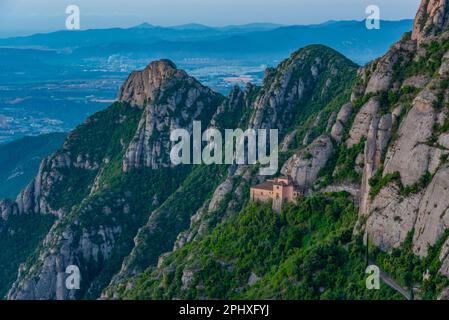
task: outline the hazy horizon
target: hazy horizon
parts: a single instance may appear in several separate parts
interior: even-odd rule
[[[380,7],[382,20],[396,20],[413,19],[418,7],[420,0],[397,0],[393,3],[389,0],[272,0],[266,1],[262,4],[257,0],[222,0],[218,1],[194,0],[128,0],[125,5],[122,0],[98,0],[94,1],[84,0],[41,0],[37,3],[31,0],[0,0],[0,37],[26,35],[34,33],[55,31],[64,29],[66,17],[65,9],[68,5],[75,4],[79,6],[81,13],[81,29],[92,29],[118,27],[130,27],[143,23],[166,27],[193,23],[216,27],[231,25],[241,25],[255,23],[271,23],[285,25],[303,25],[318,24],[333,20],[337,21],[346,20],[362,20],[366,17],[365,8],[369,5],[374,4]]]

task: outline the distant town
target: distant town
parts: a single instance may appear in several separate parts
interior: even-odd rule
[[[54,75],[40,74],[41,79],[35,80],[38,76],[32,72],[16,72],[13,83],[9,77],[0,76],[0,144],[25,136],[31,136],[53,132],[65,132],[69,131],[82,122],[91,114],[105,108],[115,101],[118,89],[131,71],[141,69],[156,58],[131,58],[127,56],[115,54],[104,58],[99,57],[86,59],[84,64],[67,67],[62,76],[64,80],[55,79]],[[248,82],[261,84],[266,64],[250,65],[246,62],[207,58],[185,58],[177,62],[179,68],[185,69],[188,73],[216,91],[226,95],[232,86],[238,85],[243,86]]]

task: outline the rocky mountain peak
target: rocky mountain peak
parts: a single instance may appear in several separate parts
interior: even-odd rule
[[[143,106],[148,102],[155,100],[160,92],[166,90],[177,80],[183,80],[189,77],[187,75],[183,70],[178,70],[175,64],[171,60],[163,59],[150,63],[144,70],[132,72],[119,91],[118,100],[122,102],[127,102],[132,105]]]
[[[309,104],[315,104],[319,105],[319,101],[335,94],[332,88],[344,78],[350,83],[351,77],[355,74],[357,66],[339,53],[328,47],[321,45],[310,45],[295,52],[275,69],[269,67],[265,72],[265,76],[261,92],[257,97],[253,106],[255,110],[250,121],[250,126],[254,128],[278,128],[283,136],[299,112],[306,114],[312,110],[306,106]]]
[[[422,0],[421,4],[417,13],[414,23],[413,31],[412,35],[412,39],[420,42],[426,38],[426,37],[435,35],[439,32],[443,31],[447,27],[449,23],[449,5],[447,0]]]
[[[150,63],[143,71],[133,72],[126,81],[119,92],[119,100],[144,109],[141,120],[136,131],[134,138],[128,147],[123,162],[123,171],[128,171],[133,168],[150,167],[154,169],[172,165],[169,156],[170,142],[169,138],[171,130],[178,128],[183,128],[191,130],[193,121],[201,121],[205,124],[209,124],[213,115],[224,98],[221,94],[217,93],[206,87],[182,70],[177,69],[174,63],[168,60],[161,60]]]

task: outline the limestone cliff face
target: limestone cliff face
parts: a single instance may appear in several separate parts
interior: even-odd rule
[[[170,146],[169,136],[171,131],[178,128],[186,129],[191,131],[193,120],[203,121],[202,126],[208,126],[212,116],[223,99],[220,95],[207,88],[181,70],[176,69],[175,65],[166,59],[151,63],[144,71],[133,72],[129,77],[120,90],[119,99],[141,108],[145,108],[132,142],[128,147],[123,162],[123,171],[129,171],[134,168],[148,167],[155,169],[162,167],[168,167],[172,165],[169,158]]]
[[[202,121],[203,127],[279,129],[283,141],[281,150],[286,156],[280,172],[291,177],[306,193],[348,191],[359,205],[359,220],[353,232],[369,236],[370,241],[386,252],[400,247],[411,234],[413,252],[422,257],[444,236],[449,226],[449,33],[445,33],[449,9],[447,1],[423,0],[415,22],[413,33],[404,35],[384,56],[359,69],[352,91],[335,85],[344,81],[352,82],[355,66],[328,48],[313,46],[299,50],[275,69],[268,69],[262,86],[234,87],[226,98],[203,86],[166,59],[152,63],[144,70],[132,73],[120,90],[119,99],[125,106],[111,118],[108,132],[115,133],[118,126],[124,131],[109,141],[103,136],[87,150],[79,146],[96,130],[86,130],[87,125],[97,126],[99,121],[91,118],[85,127],[86,132],[72,134],[62,150],[43,162],[37,176],[14,201],[0,201],[0,226],[13,215],[28,213],[50,213],[60,217],[36,253],[36,260],[21,267],[18,277],[8,294],[9,299],[71,299],[79,297],[61,286],[67,264],[79,264],[87,280],[81,297],[118,298],[121,290],[133,286],[134,277],[149,268],[158,268],[170,253],[200,238],[226,217],[237,213],[245,203],[249,185],[262,181],[267,177],[259,177],[249,166],[231,166],[224,170],[190,172],[185,184],[177,180],[169,194],[161,194],[153,175],[171,166],[168,156],[170,130],[177,128],[191,129],[193,120]],[[439,252],[442,274],[449,277],[449,238]],[[188,288],[194,270],[186,269],[180,274],[184,288]],[[65,202],[71,192],[79,197],[64,205],[57,201],[60,191]],[[102,273],[109,268],[120,270],[116,275]],[[337,93],[344,93],[344,98],[331,104]],[[86,186],[79,195],[75,192],[78,185]],[[329,184],[320,174],[327,171]],[[196,192],[207,183],[208,190]]]
[[[331,137],[336,141],[339,143],[341,142],[343,137],[344,131],[344,127],[348,121],[353,111],[353,104],[349,102],[349,103],[346,104],[342,106],[336,117],[335,122],[332,127],[331,132]]]
[[[65,145],[61,150],[53,155],[48,157],[41,162],[38,172],[35,177],[18,195],[14,201],[8,200],[4,200],[0,201],[0,211],[4,220],[7,220],[10,215],[27,214],[51,214],[61,218],[67,212],[67,208],[52,204],[51,196],[55,191],[55,187],[65,179],[63,172],[72,168],[89,171],[94,171],[98,169],[98,164],[90,162],[89,159],[83,159],[83,155],[79,154],[76,159],[72,159],[70,152],[67,152]]]
[[[169,90],[173,85],[173,80],[185,80],[189,76],[183,71],[177,69],[175,64],[167,59],[153,62],[142,71],[133,71],[120,89],[118,96],[118,100],[128,102],[132,105],[142,108],[149,102],[153,102],[158,100],[158,96],[166,90]]]
[[[381,147],[375,154],[365,153],[365,170],[363,180],[360,213],[368,216],[366,232],[373,236],[373,241],[378,245],[384,248],[398,247],[404,240],[407,233],[413,231],[414,235],[413,241],[415,253],[425,256],[429,245],[434,245],[445,229],[444,213],[446,209],[443,200],[436,201],[437,194],[435,190],[440,190],[438,197],[446,198],[449,194],[441,178],[445,173],[444,157],[449,151],[437,141],[445,141],[445,133],[434,130],[446,121],[446,111],[436,108],[438,95],[445,100],[447,93],[435,88],[435,82],[428,84],[410,103],[410,110],[406,113],[397,130],[395,140],[385,150],[385,144],[380,141]],[[380,160],[379,155],[384,155],[382,176],[399,173],[402,188],[418,185],[422,178],[429,174],[433,177],[432,182],[421,190],[417,190],[410,195],[400,195],[395,188],[388,187],[389,192],[383,190],[373,200],[369,194],[371,189],[368,182],[380,166]],[[391,119],[385,129],[390,130],[387,134],[391,136]],[[403,110],[403,104],[396,107]],[[366,147],[370,147],[369,138]],[[371,125],[376,126],[374,121]]]
[[[44,240],[43,245],[49,247],[53,247],[58,243],[58,250],[52,251],[41,251],[37,259],[36,264],[30,267],[22,265],[19,271],[18,278],[9,291],[6,298],[14,300],[61,300],[76,299],[77,290],[68,290],[65,283],[67,275],[66,268],[71,265],[80,265],[80,259],[86,260],[84,266],[87,266],[87,261],[100,266],[102,259],[109,259],[112,253],[112,249],[121,230],[120,227],[112,228],[101,228],[95,231],[91,232],[84,229],[80,237],[72,228],[65,229],[63,233],[59,234],[54,230],[59,227],[61,222],[57,222]],[[37,278],[30,278],[26,276],[33,273]],[[103,242],[98,244],[98,238]]]
[[[410,37],[406,35],[384,56],[363,68],[359,73],[358,84],[353,88],[352,103],[364,101],[355,115],[346,144],[350,148],[365,138],[365,152],[359,157],[363,158],[360,203],[360,217],[356,232],[364,231],[375,244],[385,251],[400,247],[411,232],[413,233],[413,250],[416,255],[427,256],[429,246],[435,245],[447,229],[449,221],[447,217],[449,192],[446,179],[447,171],[447,156],[449,152],[447,146],[448,97],[447,46],[449,38],[445,31],[448,22],[449,10],[448,1],[430,0],[423,0],[416,18],[413,32]],[[373,192],[373,179],[376,175],[385,179],[379,190]],[[333,129],[333,135],[337,141],[341,135],[341,127],[337,121]],[[435,65],[419,65],[419,61],[428,61],[435,58]],[[442,252],[441,259],[446,267],[448,256]],[[433,58],[430,47],[438,47]]]
[[[250,184],[262,181],[262,177],[256,177],[252,174],[250,166],[234,166],[229,167],[226,175],[220,184],[216,188],[213,193],[190,218],[190,226],[178,234],[171,248],[174,251],[201,237],[209,231],[219,222],[236,213],[242,208],[242,204],[246,199],[246,194],[244,191]],[[174,193],[173,197],[169,199],[150,215],[150,219],[138,232],[134,240],[134,248],[124,261],[119,272],[113,278],[111,282],[102,294],[102,299],[114,299],[119,298],[118,290],[126,289],[134,287],[134,276],[139,275],[147,269],[161,265],[164,259],[169,256],[171,252],[164,252],[154,255],[161,245],[152,243],[159,232],[163,232],[158,226],[158,220],[163,219],[164,215],[169,215],[178,201],[183,201],[182,196],[185,192],[190,192],[184,187],[182,187]]]
[[[359,143],[362,138],[366,138],[370,130],[371,125],[375,119],[379,109],[380,104],[377,98],[371,98],[367,103],[362,106],[360,110],[357,114],[355,118],[354,122],[349,133],[349,137],[346,142],[347,146],[350,148]]]
[[[436,98],[434,93],[430,90],[426,89],[419,94],[413,102],[413,106],[402,123],[399,132],[399,137],[388,151],[385,163],[385,173],[400,172],[403,185],[411,185],[415,183],[428,171],[434,173],[439,164],[439,159],[441,154],[437,154],[440,149],[436,149],[426,144],[429,139],[432,136],[437,114],[437,110],[433,108]]]
[[[19,211],[16,203],[10,200],[1,200],[0,203],[0,208],[1,218],[3,221],[7,221],[10,216],[13,215],[17,215]]]
[[[240,128],[246,128],[248,120],[247,117],[251,114],[253,109],[254,99],[257,95],[259,88],[253,84],[247,83],[243,89],[238,86],[233,87],[225,100],[220,105],[215,112],[211,121],[211,126],[219,129],[220,130]]]

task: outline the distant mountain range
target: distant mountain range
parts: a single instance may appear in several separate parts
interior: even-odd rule
[[[384,53],[393,42],[398,40],[403,33],[411,30],[413,20],[402,20],[400,21],[382,21],[380,30],[367,30],[364,21],[332,21],[315,25],[301,25],[283,26],[275,24],[257,23],[237,26],[213,27],[197,24],[191,24],[169,27],[154,26],[146,23],[130,28],[95,29],[79,31],[60,31],[44,34],[36,34],[31,36],[0,39],[0,46],[54,49],[75,56],[83,57],[96,55],[144,53],[176,59],[192,56],[205,55],[216,57],[232,57],[237,58],[251,56],[262,56],[280,59],[290,52],[309,44],[323,44],[338,50],[358,63],[363,64]]]

